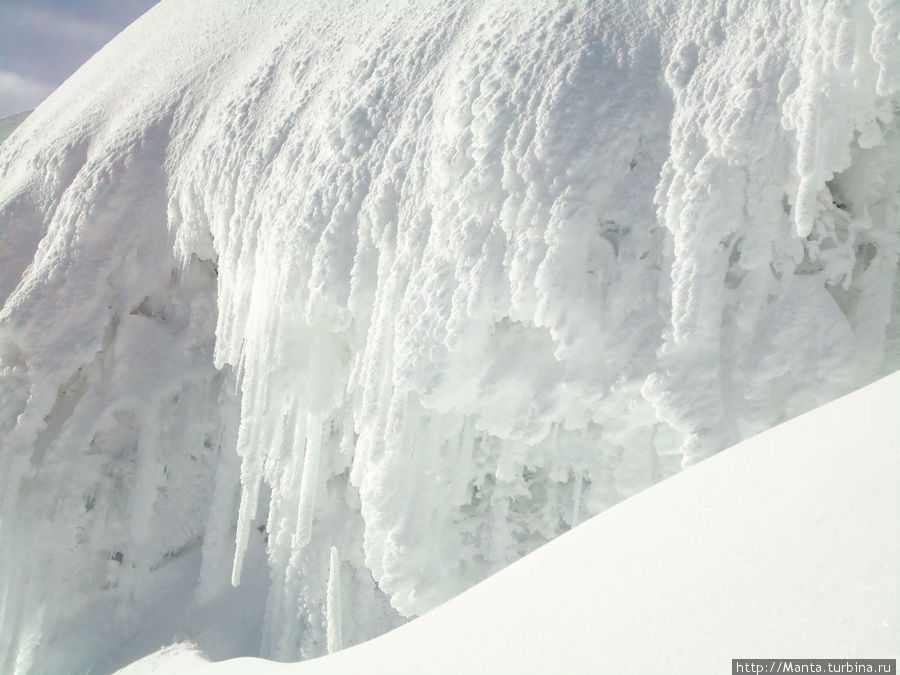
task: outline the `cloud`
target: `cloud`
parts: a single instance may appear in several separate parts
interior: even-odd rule
[[[19,21],[33,30],[47,38],[98,45],[104,44],[118,32],[117,28],[102,21],[89,21],[66,15],[62,12],[48,8],[24,6],[20,11]]]
[[[53,91],[54,87],[30,77],[26,77],[11,71],[0,70],[0,99],[3,103],[4,114],[18,112],[34,108]]]
[[[156,0],[10,0],[0,0],[0,104],[0,116],[12,114],[36,105],[92,55],[132,21],[154,4]]]

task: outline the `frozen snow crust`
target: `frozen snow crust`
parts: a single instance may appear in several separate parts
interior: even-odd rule
[[[4,673],[104,669],[184,631],[215,658],[245,653],[292,660],[361,641],[441,602],[588,516],[740,439],[900,366],[900,40],[898,2],[500,3],[230,3],[165,0],[100,51],[0,145],[0,659]]]

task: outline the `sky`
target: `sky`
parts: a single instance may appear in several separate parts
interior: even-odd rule
[[[158,0],[0,0],[0,117],[33,108],[38,104],[92,55],[128,25],[152,6]]]

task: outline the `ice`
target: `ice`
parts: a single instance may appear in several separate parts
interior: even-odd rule
[[[326,602],[327,646],[329,654],[342,649],[342,636],[341,632],[342,620],[341,571],[341,559],[337,547],[332,547],[330,551],[328,587],[327,585]]]
[[[365,644],[320,659],[287,665],[256,659],[239,659],[205,665],[189,644],[171,646],[121,671],[116,675],[145,675],[157,667],[170,675],[262,675],[268,673],[307,675],[456,673],[622,673],[652,675],[668,670],[680,673],[715,673],[739,654],[803,653],[806,658],[867,658],[896,653],[900,567],[900,543],[893,534],[900,511],[896,484],[900,477],[900,428],[895,411],[900,403],[900,372],[761,434],[606,511],[413,622]]]
[[[308,6],[164,0],[115,39],[46,100],[0,146],[0,663],[0,670],[18,673],[113,667],[177,635],[191,637],[212,658],[251,654],[294,661],[356,644],[434,607],[580,522],[722,448],[860,386],[900,366],[900,292],[897,285],[900,200],[898,13],[894,2],[805,4],[651,3]],[[209,621],[234,617],[227,641]]]

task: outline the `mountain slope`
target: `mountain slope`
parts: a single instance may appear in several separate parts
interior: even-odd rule
[[[299,675],[436,673],[726,673],[732,658],[895,658],[900,652],[900,538],[896,535],[900,516],[900,372],[761,434],[608,510],[417,620],[369,643],[293,667],[246,659],[208,665],[188,647],[172,648],[123,670],[120,675],[143,675],[148,672],[223,675],[234,673],[295,673]]]
[[[28,117],[28,115],[33,111],[29,110],[0,118],[0,144]]]

